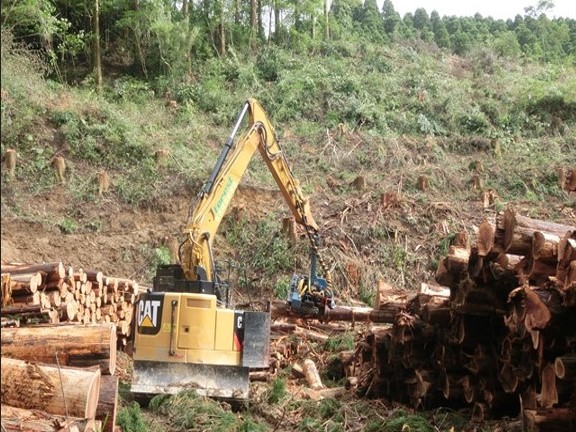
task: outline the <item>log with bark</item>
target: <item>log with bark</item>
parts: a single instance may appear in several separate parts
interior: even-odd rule
[[[61,325],[46,325],[4,329],[1,333],[1,340],[2,356],[41,363],[56,364],[79,367],[98,366],[103,374],[113,374],[116,366],[116,327],[114,323],[102,323],[104,324],[84,325],[67,324]]]
[[[543,369],[541,373],[541,392],[537,396],[537,400],[540,407],[546,408],[550,408],[558,403],[558,394],[556,382],[556,376],[555,372],[554,365],[549,362]]]
[[[568,354],[555,358],[554,366],[556,377],[562,380],[576,381],[576,353],[567,353]]]
[[[489,416],[514,415],[523,411],[518,401],[523,400],[524,406],[538,412],[545,407],[573,406],[576,399],[574,354],[576,346],[576,227],[526,218],[509,209],[496,215],[495,223],[484,220],[478,229],[476,244],[451,245],[447,255],[440,259],[435,282],[450,289],[449,301],[426,304],[427,298],[421,295],[408,300],[405,307],[397,313],[391,327],[369,333],[360,345],[356,356],[360,390],[374,396],[384,396],[400,402],[407,401],[416,406],[434,400],[435,393],[426,392],[426,382],[433,382],[445,404],[456,407],[473,405],[473,415],[479,420]],[[392,297],[395,290],[388,288],[385,295]],[[434,379],[423,379],[422,371]]]
[[[46,280],[56,280],[63,279],[66,275],[66,269],[62,262],[53,262],[51,263],[29,264],[1,264],[0,268],[2,273],[9,273],[15,275],[39,272],[47,275]]]
[[[9,273],[1,273],[1,303],[2,307],[12,304],[12,296],[11,277]]]
[[[71,265],[63,270],[64,266],[60,263],[46,263],[42,264],[3,264],[3,269],[12,273],[4,273],[2,316],[14,315],[13,319],[30,322],[32,318],[39,318],[42,323],[57,323],[62,322],[83,324],[106,323],[112,322],[116,324],[118,332],[117,347],[121,349],[131,344],[131,333],[136,297],[141,288],[137,282],[128,279],[105,276],[97,270],[74,269]],[[37,269],[37,273],[29,273]],[[32,306],[34,310],[26,310]],[[10,284],[6,283],[10,277]]]
[[[557,407],[553,408],[541,408],[533,410],[524,410],[522,414],[524,420],[525,430],[536,432],[548,432],[571,431],[575,430],[576,426],[576,411],[572,408]]]
[[[504,212],[498,214],[496,218],[496,222],[495,241],[504,251],[508,253],[526,256],[531,254],[532,248],[532,241],[534,232],[538,231],[554,236],[561,237],[565,235],[567,231],[575,230],[573,226],[535,219],[520,215],[507,208]],[[501,237],[497,236],[500,231],[503,235]]]
[[[309,359],[305,359],[302,364],[302,368],[308,385],[310,389],[314,390],[318,390],[324,388],[323,384],[317,369],[316,365],[313,360]]]
[[[102,432],[102,425],[100,421],[91,419],[79,418],[62,415],[56,415],[48,413],[44,411],[18,408],[2,404],[1,409],[1,426],[3,432],[83,432]]]
[[[332,309],[327,309],[321,319],[325,321],[339,321],[362,322],[385,323],[393,323],[396,315],[406,306],[406,302],[399,302],[382,305],[380,311],[370,307],[359,307],[337,306]],[[291,310],[289,306],[285,302],[277,300],[272,303],[271,315],[273,320],[279,317],[298,317],[299,315]],[[314,318],[312,315],[310,318]]]
[[[101,432],[114,432],[115,428],[118,408],[118,391],[119,379],[117,376],[107,375],[103,375],[101,378],[100,388],[97,408],[95,414],[95,419],[102,422],[102,428]]]
[[[93,370],[41,364],[3,357],[1,372],[1,403],[20,408],[42,410],[52,414],[94,419],[97,407],[100,388],[100,369]]]

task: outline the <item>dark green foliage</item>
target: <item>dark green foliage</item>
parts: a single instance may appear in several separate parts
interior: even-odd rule
[[[280,71],[284,68],[280,58],[280,50],[272,48],[266,48],[260,52],[256,60],[256,66],[258,70],[260,76],[263,80],[272,82],[277,81],[280,75]]]
[[[195,9],[188,20],[197,33],[189,52],[179,45],[183,15],[170,4],[156,0],[146,7],[166,13],[148,17],[132,14],[125,2],[114,8],[105,0],[102,10],[104,26],[112,26],[112,17],[123,17],[122,29],[109,27],[104,92],[97,96],[90,78],[69,87],[43,77],[48,65],[39,56],[15,44],[10,37],[2,37],[2,152],[12,146],[20,154],[15,179],[34,178],[36,182],[16,191],[28,194],[47,192],[58,184],[49,161],[56,153],[66,156],[69,181],[64,189],[76,199],[103,205],[108,199],[145,207],[157,206],[161,198],[179,195],[194,196],[207,175],[242,104],[248,96],[259,99],[279,133],[292,132],[285,146],[290,162],[302,169],[297,175],[312,195],[333,192],[342,196],[356,192],[350,184],[358,174],[369,174],[373,194],[370,211],[379,212],[379,195],[395,189],[407,195],[407,206],[427,204],[415,185],[419,173],[430,174],[430,193],[464,194],[468,184],[447,179],[448,174],[429,173],[426,167],[440,165],[450,156],[476,153],[492,157],[500,164],[515,161],[502,175],[489,174],[485,180],[505,200],[517,198],[531,202],[562,194],[553,176],[537,175],[539,166],[554,174],[558,165],[574,160],[573,130],[576,125],[574,68],[570,41],[576,41],[574,20],[527,19],[523,17],[507,22],[480,17],[440,17],[423,9],[400,18],[389,1],[385,2],[381,16],[375,17],[375,4],[351,0],[333,1],[330,17],[331,35],[327,40],[318,26],[313,36],[309,20],[315,9],[300,10],[298,29],[285,21],[281,40],[264,44],[257,36],[249,49],[245,4],[232,33],[246,31],[217,56],[213,43],[217,37],[209,3]],[[249,263],[260,284],[284,299],[291,274],[307,272],[308,251],[304,242],[294,248],[279,232],[280,213],[253,216],[250,222],[225,221],[220,232],[230,244],[238,261]],[[393,236],[381,221],[352,235],[360,255],[364,247],[372,248],[380,267],[404,273],[401,283],[408,286],[415,273],[406,271],[421,258],[390,240]],[[65,232],[99,231],[106,222],[104,218],[84,221],[75,213],[51,220],[51,225]],[[257,155],[256,167],[245,180],[266,188],[274,183]],[[370,305],[373,299],[373,275],[366,275],[353,294]],[[109,171],[114,181],[109,195],[98,197],[96,177],[101,168]],[[564,141],[563,147],[536,159],[539,142],[552,135]],[[366,33],[367,20],[385,30],[386,42],[371,42],[373,33]],[[165,253],[154,245],[142,254],[150,263],[165,259]],[[172,151],[165,166],[156,166],[153,155],[161,146]],[[59,12],[75,19],[71,29],[80,30],[79,12],[65,9]],[[131,66],[119,67],[110,57],[132,56]],[[366,232],[380,233],[379,244],[365,240]],[[537,49],[554,53],[554,58],[526,54]],[[429,224],[403,215],[412,228]],[[145,63],[133,51],[140,41]],[[338,125],[343,124],[348,132],[339,138]],[[551,39],[558,36],[564,55]],[[284,3],[285,12],[293,12],[294,5]],[[527,37],[520,43],[517,35],[525,32]],[[3,198],[3,203],[13,203],[13,196]],[[453,49],[461,50],[463,56],[453,56]],[[328,176],[337,181],[333,187],[327,180]],[[448,34],[454,41],[440,42]],[[203,23],[205,13],[212,22]]]
[[[128,405],[121,408],[120,409],[117,415],[116,424],[121,427],[123,431],[128,432],[147,432],[149,429],[144,419],[143,419],[139,404],[137,402],[133,402]]]
[[[433,432],[435,429],[428,420],[421,416],[407,413],[399,409],[390,419],[386,420],[381,430],[384,432],[402,432],[408,429],[409,430],[415,432]]]
[[[139,77],[165,79],[175,85],[183,82],[190,83],[199,76],[204,62],[240,54],[251,55],[256,52],[260,78],[267,82],[276,82],[281,74],[273,46],[306,55],[314,55],[325,43],[334,41],[373,42],[382,45],[389,41],[418,40],[430,43],[459,55],[467,55],[474,47],[493,46],[499,56],[516,56],[520,53],[539,61],[566,62],[575,53],[576,29],[575,20],[566,18],[549,19],[540,9],[533,8],[524,16],[518,15],[514,21],[493,20],[477,14],[473,17],[442,17],[421,7],[400,17],[390,0],[385,1],[380,12],[376,1],[336,0],[331,3],[327,32],[321,2],[295,2],[275,3],[274,18],[281,21],[275,24],[272,46],[266,39],[261,8],[257,17],[258,27],[253,29],[248,2],[236,7],[221,2],[201,3],[185,16],[179,6],[159,0],[151,0],[134,9],[131,2],[101,1],[100,15],[101,33],[106,37],[103,54],[108,64]],[[50,63],[63,69],[54,69],[55,76],[61,79],[81,76],[90,72],[92,27],[88,17],[93,13],[89,4],[79,8],[65,0],[35,2],[10,0],[2,10],[3,27],[12,29],[18,41],[22,41],[47,54]],[[223,74],[227,83],[237,79],[239,70],[234,67]],[[213,86],[202,86],[199,91],[208,93],[224,83],[216,81]],[[213,111],[216,100],[205,105]],[[222,25],[226,30],[222,40]]]
[[[556,118],[566,122],[572,122],[576,121],[576,100],[568,102],[566,99],[565,95],[546,95],[538,99],[529,102],[526,111],[529,115],[534,115],[540,117],[541,119],[550,121],[551,119]]]
[[[365,39],[372,42],[381,43],[386,39],[382,18],[381,18],[376,0],[366,0],[359,12],[358,18],[359,24],[359,28],[362,32]]]
[[[342,351],[351,350],[354,348],[354,334],[347,332],[340,335],[331,338],[326,342],[325,347],[326,351],[334,352],[338,352]]]
[[[318,413],[321,418],[325,420],[331,419],[333,422],[339,423],[343,420],[341,411],[340,410],[342,406],[341,402],[335,399],[330,398],[326,398],[321,400],[318,407]]]
[[[263,274],[270,277],[279,273],[284,273],[294,268],[295,265],[294,258],[298,256],[290,245],[286,237],[279,232],[280,227],[267,219],[260,220],[253,223],[244,218],[239,221],[235,221],[231,219],[225,219],[224,228],[226,239],[234,248],[237,252],[236,261],[241,262],[250,262],[252,271]],[[250,244],[250,248],[245,247]]]
[[[227,403],[197,395],[194,390],[180,392],[176,395],[157,395],[150,402],[150,409],[157,414],[164,417],[174,430],[188,430],[192,431],[209,430],[216,432],[266,432],[267,428],[252,418],[249,412],[243,412],[241,416],[235,414]]]
[[[476,110],[472,110],[463,116],[459,119],[459,123],[462,130],[470,134],[485,135],[488,130],[489,124],[486,117],[482,112]]]
[[[272,382],[272,387],[270,390],[267,400],[269,404],[276,404],[280,402],[286,398],[287,394],[286,383],[283,379],[279,378],[275,378]]]

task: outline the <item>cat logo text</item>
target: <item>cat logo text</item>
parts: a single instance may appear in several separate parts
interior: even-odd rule
[[[138,314],[137,318],[139,327],[157,327],[159,322],[160,314],[161,300],[154,300],[148,299],[146,300],[140,300],[138,304]]]

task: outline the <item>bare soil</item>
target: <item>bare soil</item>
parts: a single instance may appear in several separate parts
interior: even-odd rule
[[[142,209],[119,203],[112,198],[102,198],[92,203],[76,206],[63,186],[58,185],[48,192],[36,196],[32,199],[19,201],[27,217],[21,217],[9,211],[3,211],[1,227],[1,259],[3,263],[32,263],[60,261],[74,267],[99,270],[105,274],[133,279],[141,283],[150,283],[149,255],[143,253],[143,246],[154,247],[165,245],[169,239],[177,237],[187,219],[190,196],[175,196],[149,207]],[[252,188],[240,188],[233,200],[231,207],[239,206],[249,211],[282,204],[279,192],[262,190],[257,192]],[[75,213],[81,226],[90,221],[102,221],[95,232],[87,228],[81,228],[71,233],[65,233],[57,226],[71,211]]]

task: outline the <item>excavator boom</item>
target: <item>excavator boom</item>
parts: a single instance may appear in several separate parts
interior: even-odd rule
[[[301,224],[309,234],[312,242],[316,242],[318,227],[311,213],[309,201],[302,192],[298,181],[294,176],[279,145],[275,131],[263,109],[255,99],[249,99],[245,104],[220,154],[217,162],[209,178],[198,195],[198,201],[184,231],[187,240],[182,245],[180,258],[186,277],[192,280],[201,279],[200,273],[205,273],[210,280],[215,280],[212,247],[213,240],[224,215],[257,148],[277,184],[297,223]],[[247,114],[249,129],[235,144],[234,138]]]

